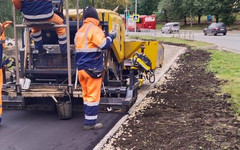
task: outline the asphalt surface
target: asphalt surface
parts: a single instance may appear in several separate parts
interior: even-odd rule
[[[212,43],[223,49],[232,51],[238,53],[240,53],[240,36],[239,32],[234,32],[232,31],[228,32],[226,36],[225,36],[221,34],[216,35],[218,36],[210,35],[205,36],[202,32],[197,32],[197,30],[194,34],[194,39],[200,41],[209,42],[207,43]]]
[[[197,30],[190,31],[184,30],[180,30],[180,32],[171,34],[161,33],[161,30],[157,30],[155,33],[155,31],[151,32],[129,32],[126,34],[131,35],[142,35],[160,37],[175,37],[187,39],[192,40],[196,40],[211,43],[215,45],[220,49],[230,51],[237,53],[240,53],[240,32],[238,31],[228,31],[226,36],[222,35],[224,34],[219,34],[216,36],[208,34],[206,37],[203,33],[203,31]]]

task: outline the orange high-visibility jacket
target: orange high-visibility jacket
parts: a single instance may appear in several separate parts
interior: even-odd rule
[[[4,49],[5,46],[5,33],[3,25],[0,23],[0,45],[1,43]]]
[[[83,25],[78,31],[75,36],[75,46],[76,58],[76,62],[78,69],[79,70],[92,68],[90,69],[103,69],[103,58],[101,49],[105,49],[109,48],[113,40],[112,36],[108,36],[105,39],[105,35],[101,28],[97,25],[99,25],[99,21],[97,19],[93,18],[86,18]]]

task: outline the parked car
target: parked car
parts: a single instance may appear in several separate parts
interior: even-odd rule
[[[220,23],[211,23],[209,27],[205,28],[203,32],[204,32],[204,35],[211,34],[216,35],[220,33],[222,33],[224,35],[228,34],[227,33],[226,25],[222,22],[218,22]]]
[[[162,27],[161,32],[164,33],[168,33],[179,32],[180,28],[179,23],[177,22],[171,22],[166,24]]]

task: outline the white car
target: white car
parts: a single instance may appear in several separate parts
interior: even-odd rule
[[[15,45],[15,41],[12,39],[7,37],[5,40],[6,47],[7,46],[14,46]]]
[[[179,23],[177,22],[171,22],[166,24],[162,27],[161,32],[164,33],[168,33],[179,32],[180,28]]]

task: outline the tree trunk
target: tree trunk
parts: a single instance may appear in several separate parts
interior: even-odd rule
[[[165,10],[164,13],[166,23],[168,23],[168,21],[167,12]]]
[[[198,14],[198,24],[202,23],[201,22],[201,16],[202,15]]]
[[[215,15],[216,19],[216,23],[220,22],[219,21],[219,15]]]
[[[188,17],[184,16],[184,25],[187,25],[187,18]]]

